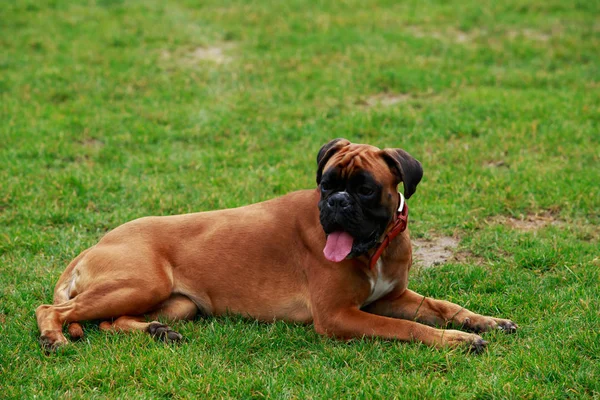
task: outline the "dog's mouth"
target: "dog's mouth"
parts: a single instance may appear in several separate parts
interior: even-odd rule
[[[325,258],[330,261],[335,262],[339,262],[343,260],[351,253],[354,241],[354,239],[349,233],[342,231],[335,231],[327,235],[326,245],[323,251]]]
[[[326,244],[324,248],[323,253],[326,259],[333,262],[339,262],[345,259],[359,256],[366,253],[377,245],[381,234],[379,230],[375,229],[364,238],[348,232],[339,225],[330,230],[326,231]]]

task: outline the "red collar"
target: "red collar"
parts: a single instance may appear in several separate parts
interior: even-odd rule
[[[386,234],[381,244],[380,244],[371,258],[369,262],[369,268],[372,270],[381,256],[385,249],[388,247],[392,240],[407,228],[408,220],[408,207],[406,203],[403,195],[399,192],[400,202],[396,216],[396,221],[394,225],[390,231]]]

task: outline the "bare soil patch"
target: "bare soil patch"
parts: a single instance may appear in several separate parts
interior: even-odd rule
[[[171,51],[169,50],[163,50],[161,54],[161,58],[166,61],[174,60],[176,62],[189,65],[194,65],[206,61],[218,64],[225,64],[232,61],[232,57],[227,54],[227,50],[234,46],[230,44],[225,44],[223,45],[205,46],[197,47],[191,50],[186,51],[178,50]]]
[[[442,41],[446,42],[463,43],[471,42],[474,38],[482,35],[482,32],[476,31],[465,32],[455,28],[447,29],[443,31],[439,30],[425,30],[420,27],[410,27],[408,30],[411,35],[418,38],[431,38]]]
[[[187,56],[193,60],[206,60],[221,64],[231,61],[231,58],[227,56],[224,52],[224,48],[220,47],[198,47]]]
[[[485,167],[492,168],[509,168],[510,166],[508,163],[503,160],[490,160],[492,161],[485,162],[484,165]]]
[[[552,35],[547,33],[536,30],[526,28],[521,30],[510,30],[507,34],[510,39],[518,39],[521,37],[525,37],[525,38],[542,42],[546,42],[551,39]]]
[[[373,107],[380,106],[387,107],[391,106],[408,101],[412,98],[409,94],[404,94],[384,93],[368,97],[367,99],[358,101],[357,103],[366,107]]]
[[[510,40],[517,40],[523,38],[540,42],[547,42],[555,35],[561,32],[555,32],[549,33],[538,30],[526,28],[517,30],[510,30],[503,32],[491,32],[485,29],[473,29],[466,32],[456,28],[448,28],[443,30],[433,29],[425,29],[421,27],[413,27],[408,27],[408,32],[413,36],[419,38],[432,38],[444,42],[464,44],[474,42],[481,39],[488,40],[494,40],[500,38],[507,38]]]
[[[93,149],[98,149],[104,147],[104,143],[100,140],[95,138],[86,138],[82,140],[81,139],[80,143],[83,147]]]
[[[492,222],[498,224],[502,224],[518,230],[527,232],[536,231],[550,225],[561,225],[565,223],[557,219],[551,214],[547,212],[537,214],[531,214],[518,217],[520,218],[513,217],[497,216],[492,218]]]
[[[437,265],[441,265],[455,258],[456,250],[459,244],[459,239],[444,236],[431,239],[412,239],[413,249],[413,261],[415,265],[421,268],[429,268]]]

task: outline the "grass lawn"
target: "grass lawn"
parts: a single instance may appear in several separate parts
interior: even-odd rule
[[[251,398],[600,398],[600,25],[600,2],[590,0],[416,1],[143,1],[7,1],[0,2],[0,398]],[[308,326],[280,323],[264,324],[233,317],[173,324],[188,340],[177,346],[164,345],[143,334],[107,334],[86,323],[84,339],[48,356],[40,349],[34,309],[51,301],[54,284],[69,261],[109,230],[133,218],[239,206],[315,185],[316,154],[320,146],[336,136],[384,147],[402,147],[424,163],[425,177],[410,202],[412,235],[421,241],[449,235],[458,239],[460,256],[433,268],[412,270],[410,288],[422,294],[463,304],[474,311],[514,320],[521,328],[517,335],[483,334],[490,344],[482,356],[382,340],[356,340],[344,343],[320,337]]]

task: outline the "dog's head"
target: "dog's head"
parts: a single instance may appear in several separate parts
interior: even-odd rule
[[[404,186],[404,195],[407,199],[413,194],[423,175],[421,164],[403,149],[383,149],[363,144],[354,144],[344,139],[336,139],[322,146],[317,157],[317,181],[321,196],[318,206],[320,211],[320,221],[328,240],[324,252],[327,259],[337,262],[366,253],[380,242],[399,205],[398,185],[401,181]]]

